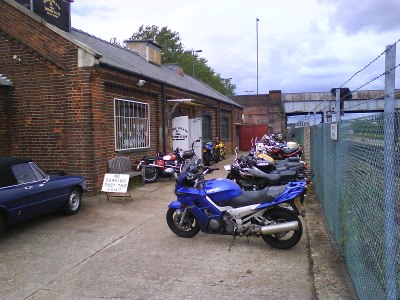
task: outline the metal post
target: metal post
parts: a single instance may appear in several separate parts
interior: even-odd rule
[[[332,231],[335,243],[338,244],[340,225],[340,217],[339,213],[341,201],[341,180],[340,176],[342,171],[341,166],[341,158],[339,144],[340,127],[339,125],[341,120],[340,105],[340,88],[336,88],[336,101],[335,105],[337,130],[337,139],[334,143],[334,162],[337,167],[334,172],[335,172],[335,187],[334,187],[336,199],[334,199],[333,204],[332,227]]]
[[[257,96],[258,94],[258,76],[259,78],[258,73],[258,24],[259,20],[260,19],[256,18],[256,31],[257,47]]]
[[[395,259],[396,255],[395,246],[396,239],[395,234],[394,207],[394,148],[395,122],[394,118],[395,112],[395,99],[394,95],[395,91],[395,73],[396,49],[395,45],[386,46],[385,69],[385,86],[384,109],[384,187],[385,185],[384,194],[384,229],[386,273],[386,299],[396,299],[397,292],[396,289],[396,270]]]
[[[340,89],[338,89],[340,88],[336,89],[336,101],[335,105],[336,117],[336,121],[337,123],[341,121],[341,117],[340,104]]]
[[[195,58],[194,53],[194,49],[192,52],[192,77],[195,78],[194,71]]]
[[[314,122],[314,125],[318,124],[316,122],[316,108],[314,108],[313,116],[314,120],[313,124]]]

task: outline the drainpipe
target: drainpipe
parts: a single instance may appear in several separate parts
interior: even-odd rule
[[[217,135],[219,142],[221,139],[220,133],[221,119],[221,102],[219,101],[218,100],[217,116]]]
[[[11,130],[11,95],[10,97],[11,91],[14,87],[12,86],[8,87],[7,86],[4,90],[5,110],[6,115],[7,137],[6,137],[8,141],[8,152],[10,156],[11,154],[11,142],[12,144],[11,137],[12,137]]]
[[[165,94],[165,84],[163,83],[161,83],[161,91],[162,109],[162,140],[163,152],[166,153],[166,120],[167,122],[166,118],[167,110],[166,112],[167,104],[167,100]]]

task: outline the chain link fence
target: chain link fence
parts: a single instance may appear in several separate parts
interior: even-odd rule
[[[400,299],[400,112],[390,114],[384,113],[365,118],[349,120],[338,123],[337,128],[338,139],[334,140],[331,136],[331,124],[322,124],[311,126],[309,132],[307,127],[294,129],[294,135],[298,141],[307,141],[309,135],[311,146],[309,150],[305,146],[305,152],[310,151],[311,163],[315,173],[313,185],[318,196],[330,231],[334,242],[345,259],[349,273],[360,299]],[[393,126],[387,127],[385,133],[384,126],[388,119],[394,120]],[[388,139],[390,143],[390,148],[386,145]]]

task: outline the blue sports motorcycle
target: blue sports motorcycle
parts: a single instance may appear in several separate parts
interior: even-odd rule
[[[200,230],[205,233],[216,234],[250,237],[251,236],[260,237],[273,248],[286,249],[293,247],[300,241],[303,229],[299,216],[305,214],[303,205],[306,191],[306,181],[293,182],[280,186],[272,186],[256,191],[243,191],[238,184],[228,179],[221,178],[205,180],[204,176],[216,169],[202,166],[201,160],[194,157],[176,178],[175,193],[178,199],[170,204],[166,216],[166,220],[169,227],[179,237],[190,238],[196,235]]]

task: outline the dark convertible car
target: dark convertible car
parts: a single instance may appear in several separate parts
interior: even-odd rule
[[[53,211],[60,210],[67,215],[73,215],[79,211],[81,203],[82,193],[87,190],[85,178],[78,176],[64,176],[53,174],[47,174],[42,170],[30,159],[15,157],[6,157],[0,156],[0,238],[3,234],[6,226],[32,218]]]

